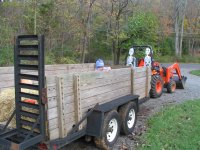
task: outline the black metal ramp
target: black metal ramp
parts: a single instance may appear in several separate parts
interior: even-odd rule
[[[45,107],[42,100],[42,94],[44,87],[44,36],[30,35],[22,35],[17,37],[14,50],[15,76],[15,110],[5,126],[0,132],[0,149],[7,150],[5,149],[11,150],[9,149],[16,150],[22,150],[32,146],[44,140],[45,138]],[[16,129],[8,130],[7,127],[11,120],[15,116],[16,118]]]

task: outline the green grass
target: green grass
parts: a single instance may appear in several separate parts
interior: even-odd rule
[[[200,70],[194,70],[190,72],[191,74],[195,75],[200,76]]]
[[[154,116],[148,121],[149,129],[145,135],[141,137],[142,141],[143,141],[141,145],[137,148],[140,150],[199,150],[200,148],[200,98],[199,100],[186,102],[180,105],[172,106],[164,109],[158,113]]]

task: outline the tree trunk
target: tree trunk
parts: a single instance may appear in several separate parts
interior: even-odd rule
[[[113,61],[113,65],[115,65],[116,59],[116,43],[114,39],[112,42],[112,53]]]
[[[176,17],[175,22],[175,55],[178,56],[179,52],[179,28],[178,21],[178,17]]]
[[[116,58],[117,56],[116,61],[116,65],[119,65],[120,61],[121,49],[119,46],[117,49],[117,54]]]
[[[182,47],[183,37],[184,27],[185,13],[186,8],[187,4],[187,0],[185,0],[185,2],[182,14],[182,16],[181,20],[182,18],[181,23],[181,28],[180,41],[179,54],[180,57],[182,57]]]
[[[192,56],[196,55],[195,54],[195,50],[194,49],[195,41],[193,37],[192,42],[191,48],[192,52]]]
[[[36,36],[37,32],[37,0],[35,0],[34,3],[34,33]]]
[[[82,49],[81,62],[82,63],[86,62],[85,61],[85,51],[86,47],[87,43],[86,45],[87,41],[87,32],[84,32],[83,38]]]
[[[189,55],[192,55],[191,50],[191,39],[189,37],[188,42],[188,51]]]
[[[182,45],[183,39],[184,25],[184,16],[182,21],[181,28],[180,39],[179,43],[180,42],[179,52],[179,56],[182,57]]]

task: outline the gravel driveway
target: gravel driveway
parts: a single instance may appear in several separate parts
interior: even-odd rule
[[[177,89],[175,93],[171,94],[168,94],[165,89],[163,95],[159,98],[155,99],[151,99],[140,105],[140,111],[138,116],[138,120],[136,126],[135,131],[133,135],[125,136],[120,136],[120,137],[115,145],[113,149],[116,150],[125,150],[125,149],[129,150],[133,150],[137,146],[139,142],[139,138],[146,130],[145,121],[146,123],[147,119],[157,112],[163,107],[168,105],[181,103],[187,100],[190,100],[200,98],[200,77],[189,74],[190,70],[200,69],[200,64],[181,64],[181,69],[182,75],[187,76],[186,86],[185,90],[181,90]],[[82,139],[80,139],[66,146],[63,150],[98,150],[93,142],[87,143]],[[164,64],[164,66],[168,66],[170,64]]]

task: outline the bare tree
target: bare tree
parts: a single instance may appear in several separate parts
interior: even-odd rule
[[[81,42],[82,40],[81,55],[81,62],[83,63],[85,62],[85,58],[86,48],[88,48],[89,47],[87,43],[88,43],[89,39],[90,25],[90,20],[92,12],[92,9],[95,2],[95,0],[79,0],[80,4],[80,13],[82,17],[82,21],[80,22],[82,22],[83,30],[83,36]]]
[[[174,23],[175,27],[175,52],[176,56],[182,56],[182,45],[183,37],[184,27],[185,11],[186,13],[187,0],[177,0],[173,1],[175,2],[175,25]]]

